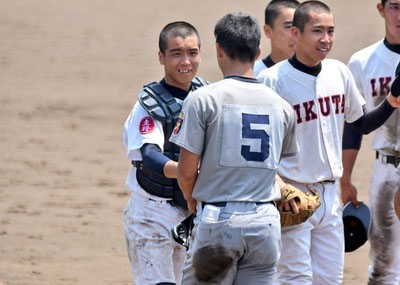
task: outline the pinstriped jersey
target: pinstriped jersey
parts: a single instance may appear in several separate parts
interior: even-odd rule
[[[382,40],[370,46],[355,53],[351,58],[348,65],[353,74],[357,86],[367,102],[367,108],[371,109],[385,99],[389,92],[391,84],[395,77],[395,71],[400,61],[400,54],[394,52],[388,49]],[[392,155],[400,155],[400,113],[397,108],[382,127],[378,128],[375,132],[372,147],[377,150],[381,150],[382,153]]]
[[[340,178],[343,170],[341,156],[342,137],[344,121],[353,122],[363,115],[362,106],[365,102],[357,89],[350,71],[344,64],[336,60],[328,59],[322,61],[322,68],[317,77],[294,68],[288,60],[279,63],[268,69],[261,72],[258,79],[275,91],[290,104],[296,113],[297,133],[300,150],[295,156],[282,159],[279,170],[279,175],[301,183],[314,183],[325,180],[332,180]]]
[[[295,132],[295,116],[291,106],[269,88],[253,79],[238,77],[228,78],[196,90],[187,97],[182,108],[181,118],[170,140],[174,143],[201,157],[200,169],[193,191],[193,198],[199,201],[211,202],[230,201],[244,201],[265,202],[280,199],[280,190],[275,186],[275,179],[281,155],[291,155],[297,152],[297,144]]]

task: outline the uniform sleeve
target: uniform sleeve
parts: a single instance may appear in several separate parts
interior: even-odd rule
[[[170,141],[183,148],[195,154],[200,156],[203,150],[204,144],[206,126],[205,128],[204,107],[200,100],[198,95],[199,91],[204,90],[204,87],[189,94],[187,98],[185,99],[179,119],[171,136]]]
[[[363,97],[359,91],[357,87],[353,76],[349,69],[344,65],[343,75],[346,82],[346,86],[345,109],[345,120],[349,123],[353,122],[360,118],[363,114],[363,106],[366,103]]]
[[[289,104],[288,104],[286,113],[287,121],[287,128],[282,147],[282,152],[281,156],[283,157],[287,157],[295,155],[298,152],[299,148],[297,140],[296,129],[296,125],[295,114],[293,110]]]
[[[269,69],[265,69],[261,71],[256,78],[257,78],[258,81],[271,88],[272,88],[272,81],[270,76],[269,75],[270,70]]]
[[[124,125],[123,132],[123,142],[126,149],[128,158],[131,160],[142,160],[140,149],[145,143],[158,145],[162,151],[163,150],[164,140],[164,135],[162,126],[161,122],[155,119],[141,106],[139,102],[136,102]]]
[[[362,89],[361,71],[361,67],[359,62],[354,55],[350,58],[349,64],[348,62],[348,67],[352,74],[357,88],[364,97],[363,87]]]

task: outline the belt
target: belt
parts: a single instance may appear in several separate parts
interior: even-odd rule
[[[213,205],[217,207],[225,207],[228,202],[226,201],[224,202],[202,202],[202,208],[204,208],[206,204],[210,205]],[[264,204],[271,204],[275,205],[275,202],[273,201],[270,201],[266,202],[253,202],[257,205]]]
[[[378,159],[380,158],[383,163],[387,164],[391,164],[395,166],[396,168],[400,163],[400,156],[393,156],[380,154],[377,150],[376,152],[376,159]]]
[[[177,205],[172,201],[174,200],[166,200],[158,201],[151,198],[147,198],[150,200],[148,201],[156,202],[167,203],[173,206]]]
[[[325,180],[318,182],[324,184],[329,183],[334,183],[337,181],[333,180]]]

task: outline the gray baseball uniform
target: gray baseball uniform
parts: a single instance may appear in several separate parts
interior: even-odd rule
[[[281,198],[279,190],[275,185],[275,179],[281,155],[292,155],[297,152],[297,142],[295,134],[295,117],[291,106],[270,89],[253,79],[234,76],[201,88],[189,95],[185,101],[181,115],[181,127],[176,129],[170,140],[176,144],[201,157],[200,170],[191,196],[198,201],[197,214],[202,221],[197,221],[193,230],[193,241],[190,246],[184,268],[183,277],[183,284],[197,284],[205,281],[214,284],[250,284],[271,281],[275,272],[280,250],[280,227],[279,214],[274,205],[268,202]],[[217,205],[219,213],[214,223],[204,222],[203,209],[204,203]]]

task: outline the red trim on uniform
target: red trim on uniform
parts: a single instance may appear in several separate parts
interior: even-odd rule
[[[143,118],[142,118],[139,125],[139,130],[140,134],[146,134],[150,133],[154,131],[154,122],[152,117],[148,116]]]

